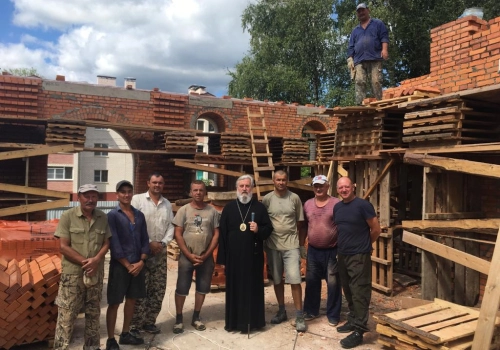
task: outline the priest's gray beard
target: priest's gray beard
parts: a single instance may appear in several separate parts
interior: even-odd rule
[[[243,194],[237,193],[237,197],[239,201],[243,204],[245,204],[249,203],[252,198],[252,196],[247,194]]]

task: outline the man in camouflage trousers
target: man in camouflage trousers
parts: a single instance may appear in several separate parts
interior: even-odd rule
[[[85,317],[84,350],[95,350],[100,348],[100,303],[102,294],[104,271],[104,259],[109,247],[109,239],[111,235],[106,214],[96,208],[98,197],[98,191],[96,186],[91,184],[81,185],[78,191],[78,200],[81,205],[63,212],[54,236],[60,238],[60,251],[62,255],[62,271],[56,304],[58,305],[58,316],[55,334],[54,350],[68,350],[73,331],[74,322],[83,305],[85,309]]]
[[[140,330],[157,335],[161,330],[155,325],[157,316],[159,315],[166,290],[167,270],[167,264],[166,245],[173,239],[174,233],[174,227],[172,223],[174,218],[171,204],[162,194],[165,182],[163,176],[158,173],[154,173],[149,176],[147,183],[148,187],[148,191],[144,193],[134,195],[131,203],[133,207],[139,210],[145,215],[151,253],[146,261],[145,269],[146,281],[146,291],[147,297],[142,299],[137,299],[135,307],[134,315],[131,322],[131,328],[130,333],[136,337],[141,337]]]

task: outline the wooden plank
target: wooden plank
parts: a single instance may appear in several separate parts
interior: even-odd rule
[[[426,232],[424,231],[433,232],[469,232],[467,231],[479,232],[489,234],[495,234],[500,226],[500,218],[488,218],[486,219],[468,219],[446,220],[402,220],[402,227],[407,230],[413,232]]]
[[[500,274],[497,272],[500,271],[500,229],[499,229],[493,254],[489,271],[487,272],[488,276],[481,306],[475,335],[472,346],[472,350],[480,350],[488,348],[490,345],[494,330],[496,315],[496,313],[500,305]]]
[[[414,164],[424,166],[429,166],[449,171],[453,171],[482,176],[494,178],[500,178],[500,165],[477,162],[465,160],[417,154],[413,153],[405,153],[404,160],[405,163]]]
[[[0,183],[0,191],[15,192],[15,193],[28,194],[38,195],[42,196],[59,198],[64,199],[69,199],[70,194],[58,191],[49,190],[41,188],[21,186],[14,185],[8,184]],[[25,200],[22,197],[21,199]]]
[[[406,113],[404,118],[407,119],[417,118],[422,117],[426,117],[440,114],[444,114],[457,113],[458,111],[458,107],[456,106],[453,106],[449,107],[439,108],[423,110],[412,112]]]
[[[425,213],[423,219],[428,220],[446,220],[467,219],[481,219],[486,217],[485,213],[483,212],[449,212],[445,213]]]
[[[65,207],[69,205],[69,199],[60,199],[56,200],[47,202],[30,204],[26,205],[22,205],[14,207],[4,208],[0,209],[0,217],[26,213],[31,212],[51,209]]]
[[[404,230],[403,233],[403,242],[411,244],[426,251],[473,269],[487,275],[490,268],[490,262],[480,258],[468,254],[442,244]]]
[[[30,149],[17,150],[15,151],[0,152],[0,161],[3,160],[13,159],[51,154],[64,152],[66,153],[75,151],[75,148],[73,144],[66,144],[68,145],[49,146]]]
[[[376,188],[378,184],[382,181],[389,171],[390,168],[395,161],[394,158],[391,158],[377,178],[372,184],[363,197],[363,199],[367,199]]]

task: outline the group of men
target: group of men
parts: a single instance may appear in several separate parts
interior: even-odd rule
[[[155,325],[157,316],[160,312],[166,289],[167,258],[165,245],[173,239],[174,229],[172,206],[168,200],[162,196],[164,177],[158,173],[153,173],[147,178],[148,192],[133,196],[133,184],[125,179],[116,184],[117,207],[110,211],[107,215],[96,207],[99,195],[97,187],[91,183],[79,186],[78,193],[79,206],[64,212],[54,235],[59,238],[62,257],[62,270],[58,296],[56,300],[59,309],[55,335],[54,350],[68,349],[73,331],[74,322],[80,310],[85,309],[84,350],[95,350],[100,348],[99,320],[104,273],[104,258],[109,248],[111,255],[107,293],[108,308],[106,314],[106,322],[108,337],[105,349],[113,350],[120,349],[114,333],[119,305],[125,300],[122,331],[118,343],[135,345],[145,343],[140,331],[159,333],[160,329]]]
[[[340,342],[343,348],[352,348],[361,344],[367,327],[371,294],[371,246],[380,234],[380,226],[373,206],[367,201],[356,197],[352,181],[347,177],[340,178],[336,186],[342,201],[327,194],[330,186],[326,176],[318,175],[313,178],[314,197],[302,204],[299,196],[287,189],[288,175],[279,169],[273,176],[274,190],[265,196],[261,203],[251,203],[252,181],[250,175],[237,181],[238,200],[224,208],[221,219],[221,236],[218,263],[226,265],[227,282],[226,303],[226,329],[244,331],[265,326],[262,280],[263,248],[266,253],[268,266],[272,276],[278,307],[277,313],[271,320],[271,324],[278,324],[289,319],[285,309],[284,284],[290,284],[295,311],[295,327],[299,333],[307,330],[305,322],[318,317],[320,313],[322,279],[327,283],[327,297],[326,314],[329,326],[337,326],[340,320],[342,298],[341,285],[349,307],[347,322],[337,328],[338,333],[351,333]],[[300,268],[301,258],[306,258],[305,293],[303,306]],[[246,215],[250,210],[258,215],[253,215],[246,228]],[[308,242],[306,251],[305,245],[306,237]],[[244,297],[237,298],[242,292]],[[250,204],[245,200],[250,198]]]
[[[156,334],[161,330],[155,325],[166,290],[166,244],[175,236],[181,252],[178,264],[178,276],[175,293],[176,318],[173,330],[176,334],[184,332],[183,307],[191,286],[193,272],[196,272],[195,304],[191,324],[198,332],[207,329],[199,316],[206,294],[210,292],[211,280],[214,268],[213,252],[218,245],[217,263],[225,266],[226,282],[225,330],[247,332],[265,327],[264,292],[264,251],[273,279],[279,309],[270,323],[278,324],[288,319],[285,308],[284,285],[290,283],[295,310],[295,326],[298,332],[306,331],[306,322],[319,316],[322,279],[327,281],[327,319],[330,326],[337,326],[340,320],[341,300],[341,284],[349,307],[347,322],[337,328],[337,332],[352,333],[340,343],[346,349],[362,344],[363,333],[367,331],[368,311],[371,295],[371,243],[377,239],[380,229],[375,212],[370,203],[355,196],[352,181],[345,177],[338,180],[337,189],[342,201],[328,195],[329,183],[324,174],[313,178],[314,197],[302,204],[299,196],[288,189],[288,174],[280,170],[273,175],[274,189],[259,202],[252,197],[254,183],[251,175],[242,175],[236,182],[237,199],[227,204],[221,214],[205,202],[206,188],[202,181],[193,181],[190,186],[191,202],[180,208],[174,218],[171,204],[162,194],[164,179],[158,172],[148,176],[148,192],[134,195],[132,182],[122,180],[116,184],[117,207],[106,214],[96,208],[98,197],[97,186],[90,184],[81,186],[77,194],[80,205],[63,213],[55,235],[59,238],[63,257],[60,287],[56,302],[59,307],[54,349],[68,349],[76,316],[83,306],[86,318],[84,341],[84,350],[99,349],[99,316],[104,274],[104,257],[109,248],[111,255],[108,278],[106,323],[108,336],[106,350],[119,350],[118,343],[136,345],[145,343],[140,331]],[[307,258],[305,298],[302,305],[300,258]],[[114,336],[118,309],[124,299],[122,331],[117,342]],[[307,252],[304,245],[307,237],[308,243]]]

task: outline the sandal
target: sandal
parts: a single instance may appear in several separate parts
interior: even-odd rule
[[[174,323],[173,329],[173,333],[176,334],[180,334],[184,332],[184,330],[183,323],[176,323],[175,325]]]
[[[206,330],[206,326],[199,320],[195,321],[193,321],[191,325],[198,331],[202,331]]]

